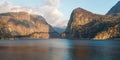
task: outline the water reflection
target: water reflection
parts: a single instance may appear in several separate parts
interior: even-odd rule
[[[11,46],[7,47],[3,46],[5,47],[0,47],[1,48],[0,51],[0,60],[42,60],[40,59],[45,60],[49,60],[45,58],[47,58],[48,48],[44,47],[30,46],[26,47],[18,46]]]
[[[72,60],[120,60],[120,45],[119,47],[120,43],[120,42],[116,41],[79,41],[79,45],[77,40],[77,44],[75,41],[74,46],[73,53],[74,59]]]
[[[24,40],[19,41],[21,40],[18,40],[14,41],[1,41],[0,44],[0,60],[68,60],[69,58],[69,48],[68,50],[69,46],[69,43],[67,41],[59,40],[50,40],[52,41],[47,40],[43,41],[44,40],[28,40],[22,41]]]
[[[88,41],[90,40],[82,41],[77,40],[79,41],[67,40],[63,39],[65,40],[57,39],[52,39],[50,40],[24,40],[8,41],[0,41],[0,60],[120,60],[120,42],[118,41]]]

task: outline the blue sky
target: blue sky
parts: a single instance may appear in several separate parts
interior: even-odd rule
[[[69,15],[70,15],[71,11],[76,8],[79,7],[83,8],[94,13],[101,14],[105,14],[110,8],[116,4],[119,0],[60,0],[61,5],[59,9],[62,13],[63,12],[67,19],[68,14]],[[5,0],[3,1],[8,1],[17,5],[27,6],[30,7],[37,7],[41,6],[45,4],[43,1],[44,0]]]
[[[69,20],[70,15],[73,9],[80,7],[87,10],[97,14],[106,14],[109,10],[111,8],[120,0],[48,0],[50,4],[51,3],[52,4],[57,3],[55,4],[56,6],[59,2],[59,8],[58,6],[54,9],[56,12],[51,13],[54,14],[53,16],[57,14],[57,13],[61,15],[59,19],[57,20]],[[45,5],[49,5],[47,1],[46,3],[45,0],[3,0],[1,1],[6,1],[11,3],[15,5],[21,6],[25,7],[23,6],[27,7],[34,8],[40,7]],[[47,20],[51,20],[53,19],[49,19]],[[48,12],[46,15],[49,14]],[[54,1],[58,1],[56,2],[54,2]],[[59,17],[58,15],[57,18]],[[52,1],[53,1],[52,3],[51,1]],[[53,5],[52,7],[54,7]]]
[[[66,15],[70,15],[70,12],[74,9],[78,7],[80,7],[92,12],[98,14],[106,14],[116,3],[120,0],[63,0],[61,1],[64,8],[61,9],[62,12]]]

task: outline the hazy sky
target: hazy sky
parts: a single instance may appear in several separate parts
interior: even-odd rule
[[[69,20],[69,17],[73,9],[78,8],[76,7],[80,7],[92,12],[98,14],[106,14],[110,8],[116,4],[119,0],[1,0],[0,8],[1,8],[0,12],[3,13],[1,12],[13,11],[17,10],[18,12],[18,10],[23,11],[27,10],[28,11],[31,13],[32,12],[39,14],[45,17],[48,23],[49,23],[54,26],[60,26],[61,23],[61,27],[65,26],[66,25],[68,20]],[[3,11],[2,9],[3,7]]]

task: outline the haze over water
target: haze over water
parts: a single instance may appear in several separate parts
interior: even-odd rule
[[[76,40],[60,39],[56,39],[42,40],[37,39],[33,40],[16,40],[12,41],[6,40],[1,40],[0,43],[0,60],[120,60],[120,42],[116,40],[117,41],[111,40],[101,41],[85,40]]]

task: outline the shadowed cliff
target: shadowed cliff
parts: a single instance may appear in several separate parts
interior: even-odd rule
[[[120,1],[118,2],[110,9],[106,15],[113,14],[120,13]]]

